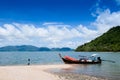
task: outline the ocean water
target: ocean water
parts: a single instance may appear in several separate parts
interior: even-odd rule
[[[68,52],[55,52],[55,51],[53,52],[0,52],[0,66],[4,66],[21,65],[28,65],[26,64],[30,63],[30,65],[39,65],[46,64],[44,65],[49,64],[64,64],[58,55],[60,53],[64,56],[67,55],[71,56],[75,58],[79,59],[79,55],[87,56],[91,56],[93,54],[97,54],[98,57],[99,55],[102,59],[107,60],[111,60],[116,62],[114,63],[106,61],[103,61],[102,64],[93,64],[95,65],[88,64],[84,64],[72,65],[75,66],[71,69],[57,70],[55,71],[62,72],[68,72],[80,74],[86,74],[92,76],[100,77],[104,78],[108,78],[110,80],[120,80],[120,52],[76,52],[72,51]],[[27,60],[30,59],[30,61]]]

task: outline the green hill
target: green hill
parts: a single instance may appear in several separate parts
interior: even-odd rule
[[[120,50],[120,26],[118,26],[111,28],[111,29],[99,37],[98,37],[94,40],[90,41],[92,42],[86,43],[83,45],[77,47],[75,51],[112,51],[119,52]]]

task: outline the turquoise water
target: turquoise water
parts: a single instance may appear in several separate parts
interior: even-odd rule
[[[112,60],[117,62],[115,63],[104,61],[103,60],[102,64],[88,65],[81,64],[77,65],[72,65],[75,66],[71,69],[57,70],[55,71],[64,72],[68,72],[81,74],[85,74],[99,77],[108,78],[110,80],[120,80],[120,52],[0,52],[0,66],[17,65],[27,65],[28,63],[28,59],[30,59],[30,63],[31,65],[48,64],[64,64],[60,58],[59,58],[58,54],[61,53],[63,55],[68,55],[79,59],[79,58],[78,54],[79,55],[89,56],[93,54],[98,54],[98,56],[99,56],[103,59],[108,60]]]

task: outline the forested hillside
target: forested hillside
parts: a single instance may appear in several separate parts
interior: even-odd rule
[[[120,26],[118,26],[111,28],[111,29],[99,37],[98,37],[94,40],[90,41],[92,42],[86,43],[84,45],[78,46],[76,50],[74,51],[120,51]]]

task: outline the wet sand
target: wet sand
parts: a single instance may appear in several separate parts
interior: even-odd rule
[[[68,73],[54,72],[48,71],[51,69],[68,69],[73,67],[72,65],[62,64],[58,65],[38,65],[22,66],[0,66],[0,80],[106,80],[104,79],[98,78],[90,76],[77,74],[73,73]]]
[[[99,78],[91,76],[79,74],[73,73],[53,73],[58,76],[60,80],[109,80],[107,79]]]

